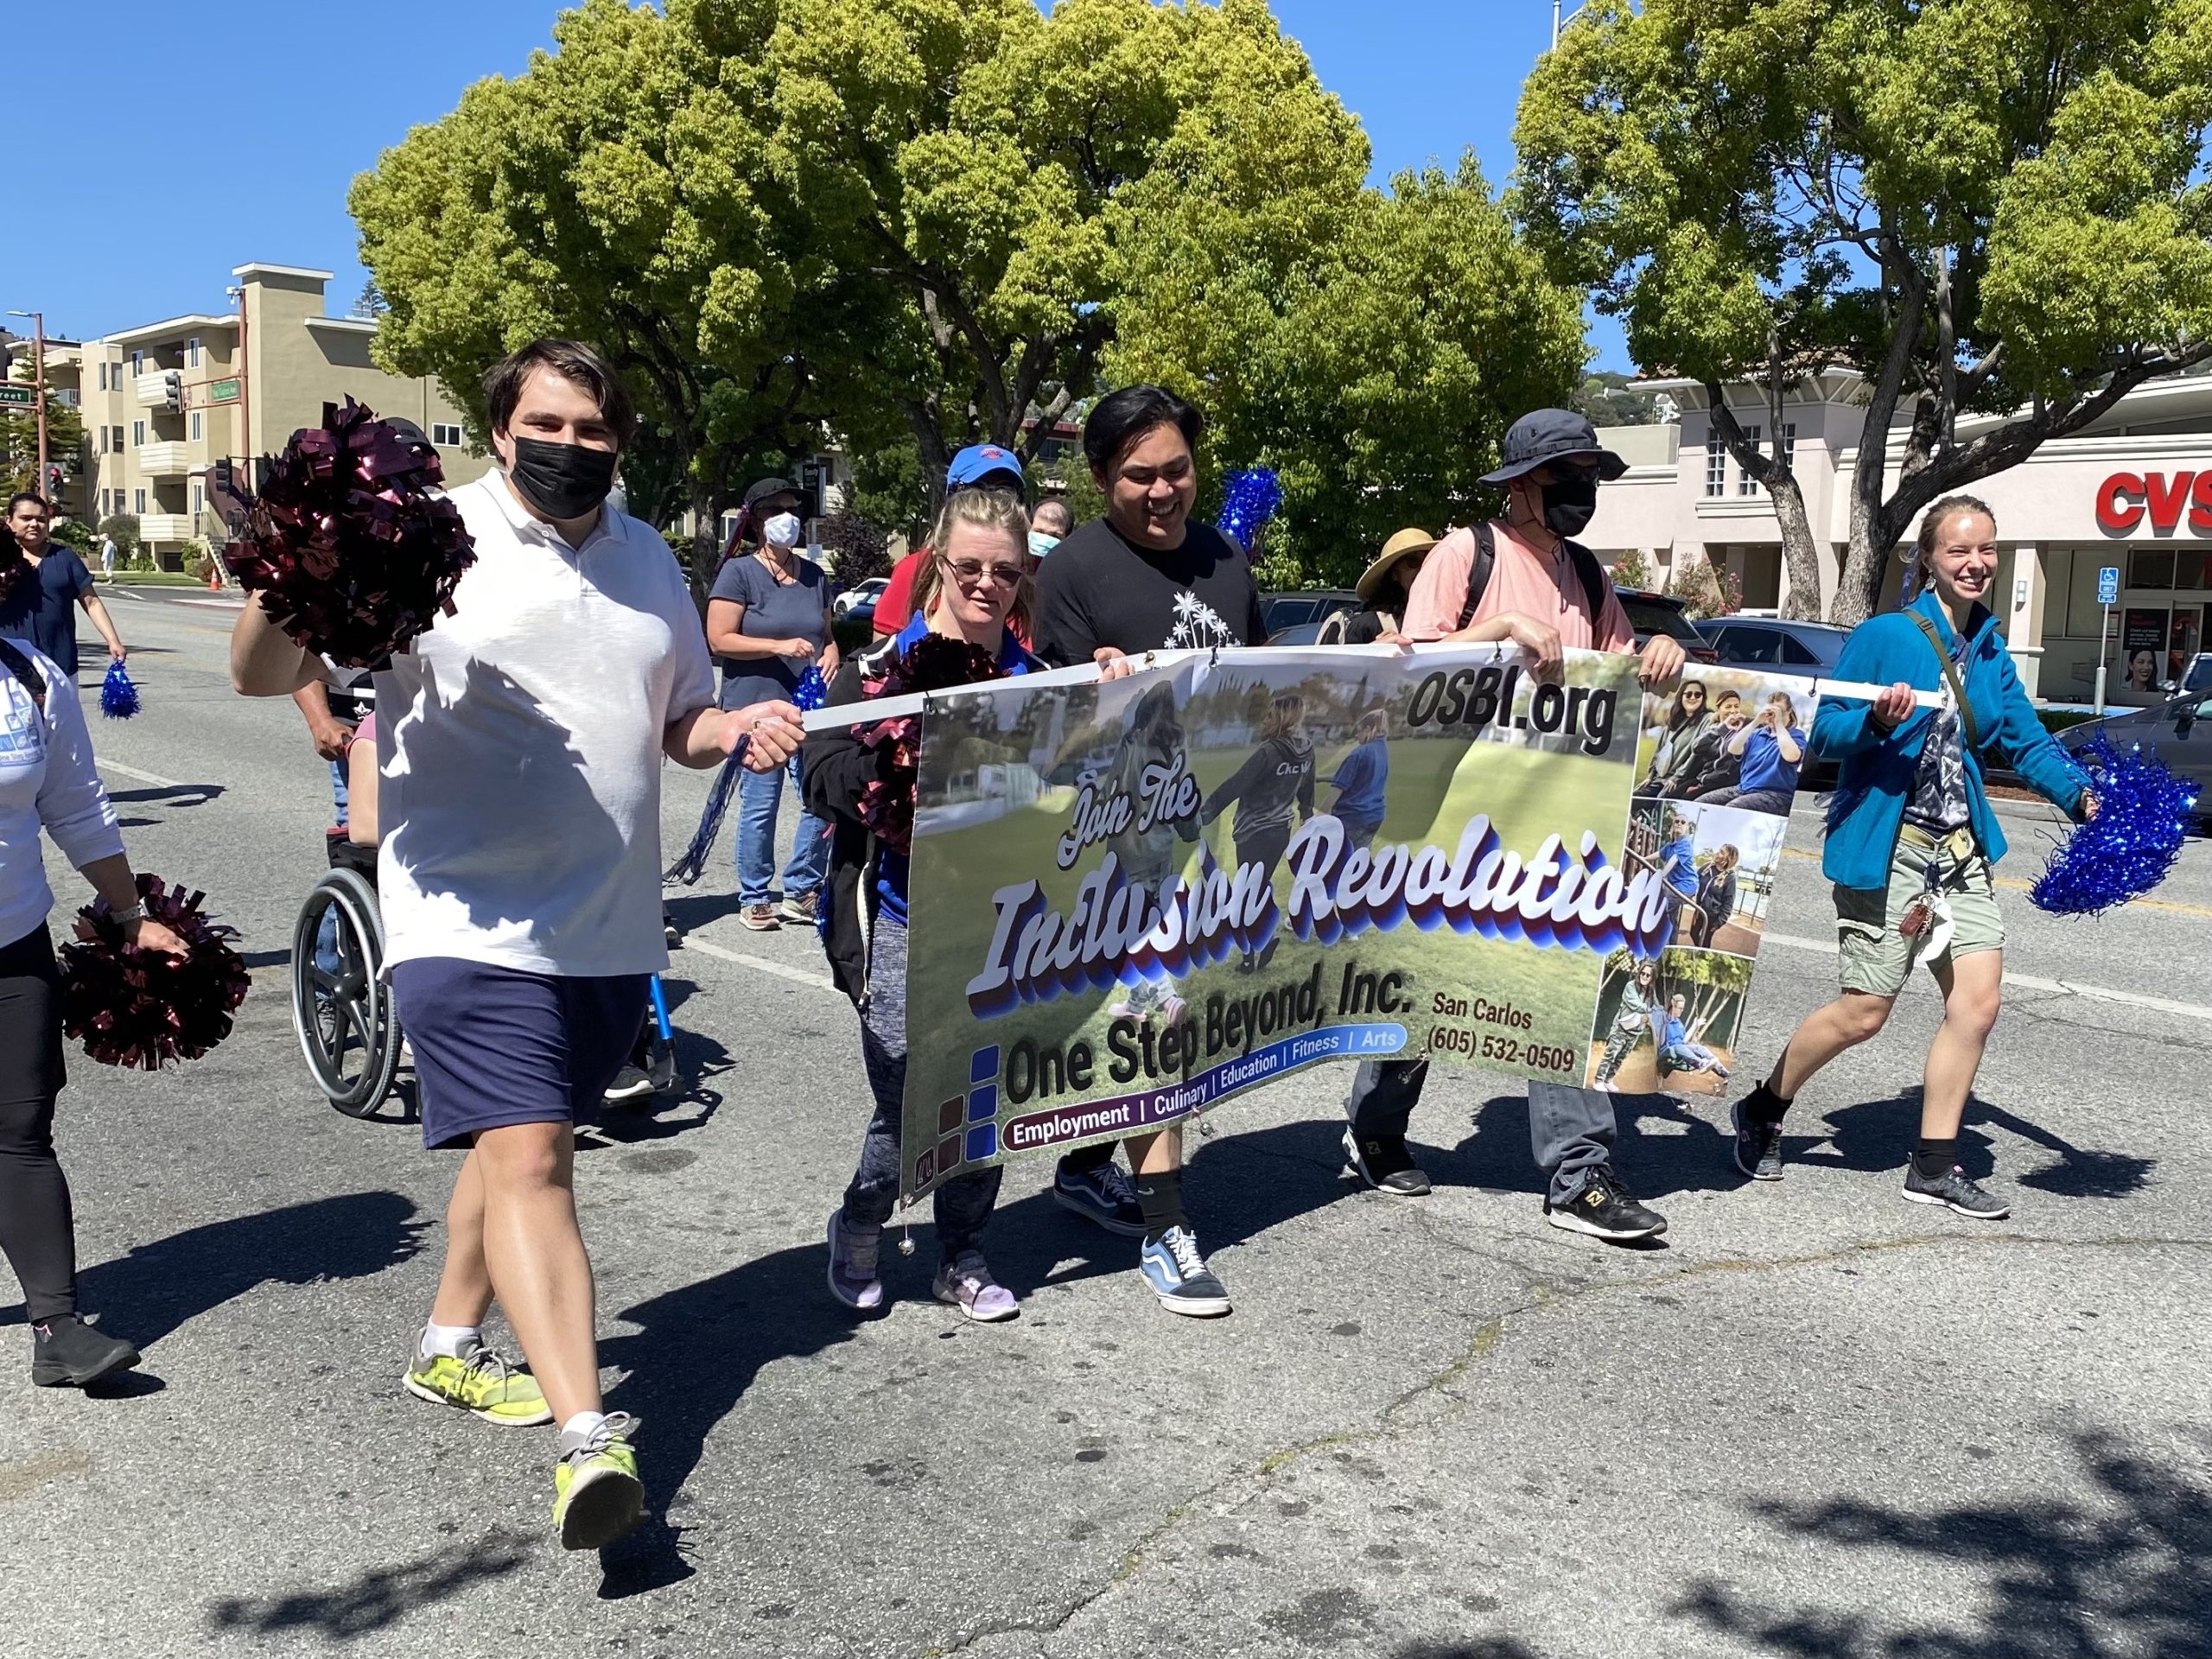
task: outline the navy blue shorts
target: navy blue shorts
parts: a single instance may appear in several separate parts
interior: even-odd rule
[[[521,1123],[575,1122],[581,1110],[595,1105],[629,1057],[648,1010],[649,975],[579,977],[542,975],[459,959],[438,957],[406,960],[392,969],[392,987],[404,1033],[414,1049],[423,1143],[429,1150],[468,1146],[480,1131]]]

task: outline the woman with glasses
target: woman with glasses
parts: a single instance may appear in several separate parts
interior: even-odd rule
[[[709,646],[722,662],[721,707],[727,709],[794,698],[800,679],[810,668],[819,668],[826,680],[836,671],[829,582],[822,568],[796,551],[804,534],[799,487],[785,480],[764,478],[747,489],[741,523],[712,589],[706,617]],[[735,852],[741,923],[753,931],[776,931],[783,922],[812,925],[829,854],[827,825],[802,810],[784,874],[781,909],[772,903],[779,809],[786,772],[743,772],[739,782],[739,823]],[[799,759],[794,755],[788,771],[795,791],[798,786]]]
[[[810,736],[802,754],[804,800],[833,827],[823,937],[835,977],[861,1012],[862,1058],[874,1103],[854,1178],[828,1224],[830,1288],[841,1303],[861,1312],[880,1307],[884,1293],[879,1270],[881,1230],[893,1212],[899,1186],[901,1124],[908,1044],[906,1024],[908,852],[877,840],[861,817],[861,801],[872,785],[884,781],[884,750],[862,747],[859,727],[823,730]],[[881,694],[899,658],[929,633],[957,639],[993,652],[1002,674],[1019,675],[1044,669],[1011,631],[1028,616],[1027,518],[1020,499],[1007,493],[965,490],[949,497],[931,538],[932,557],[916,572],[914,617],[892,640],[845,665],[831,683],[826,705],[851,704]],[[978,1322],[1007,1320],[1020,1311],[1013,1294],[995,1281],[980,1247],[1003,1173],[995,1166],[953,1178],[932,1193],[940,1261],[933,1295]]]

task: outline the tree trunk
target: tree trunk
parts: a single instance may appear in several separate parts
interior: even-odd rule
[[[690,578],[695,602],[703,610],[720,563],[721,546],[715,492],[710,483],[695,477],[687,464],[685,470],[687,504],[694,518],[690,565]]]
[[[1714,427],[1744,472],[1767,491],[1776,515],[1784,565],[1789,575],[1789,593],[1781,613],[1792,620],[1817,620],[1821,590],[1819,543],[1813,535],[1801,485],[1784,461],[1779,379],[1771,384],[1770,404],[1770,435],[1773,454],[1762,454],[1726,405],[1719,381],[1707,380],[1706,388]]]

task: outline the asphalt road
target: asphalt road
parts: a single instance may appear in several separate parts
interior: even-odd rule
[[[450,1158],[423,1154],[411,1123],[340,1118],[312,1090],[289,1028],[283,975],[291,918],[320,868],[327,783],[291,706],[235,699],[221,670],[229,613],[176,594],[111,601],[135,656],[146,713],[94,733],[139,866],[207,888],[260,974],[235,1038],[203,1062],[148,1077],[77,1062],[61,1114],[92,1308],[147,1346],[142,1379],[110,1397],[34,1389],[0,1370],[0,1652],[995,1656],[1338,1653],[1402,1659],[1571,1659],[1610,1654],[2096,1658],[2212,1653],[2212,1433],[2207,1427],[2205,1092],[2212,849],[2197,842],[2160,899],[2097,922],[2056,922],[2005,890],[2015,984],[1968,1122],[1964,1161],[2013,1199],[2011,1221],[1976,1226],[1898,1200],[1934,996],[1916,991],[1886,1038],[1823,1076],[1793,1116],[1788,1180],[1753,1190],[1728,1166],[1723,1103],[1624,1100],[1624,1172],[1675,1224],[1661,1248],[1621,1251],[1543,1227],[1519,1085],[1472,1072],[1438,1081],[1414,1128],[1440,1191],[1417,1205],[1356,1193],[1337,1174],[1341,1071],[1308,1073],[1224,1109],[1189,1178],[1202,1239],[1238,1300],[1230,1320],[1185,1323],[1159,1310],[1128,1271],[1133,1251],[1056,1210],[1043,1162],[1013,1168],[989,1254],[1026,1310],[1014,1325],[975,1328],[926,1300],[931,1244],[889,1262],[888,1315],[857,1321],[827,1296],[820,1229],[848,1177],[866,1110],[852,1011],[828,986],[811,936],[742,931],[726,868],[675,906],[692,931],[672,974],[689,1094],[656,1117],[590,1135],[580,1176],[612,1405],[637,1413],[654,1521],[602,1557],[565,1555],[549,1535],[550,1431],[503,1432],[403,1396],[397,1376],[433,1290]],[[1755,1071],[1834,982],[1826,887],[1802,856],[1789,861],[1743,1058]],[[705,783],[684,774],[668,787],[667,843],[689,836]],[[2033,873],[2044,814],[2012,810],[2014,878]]]

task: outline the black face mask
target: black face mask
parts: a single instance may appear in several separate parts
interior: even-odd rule
[[[616,452],[515,435],[513,461],[509,473],[510,480],[524,500],[550,518],[565,521],[583,518],[601,505],[611,492],[618,460]]]
[[[1594,517],[1598,484],[1596,477],[1586,474],[1557,480],[1541,486],[1544,523],[1553,532],[1565,538],[1579,535]]]

